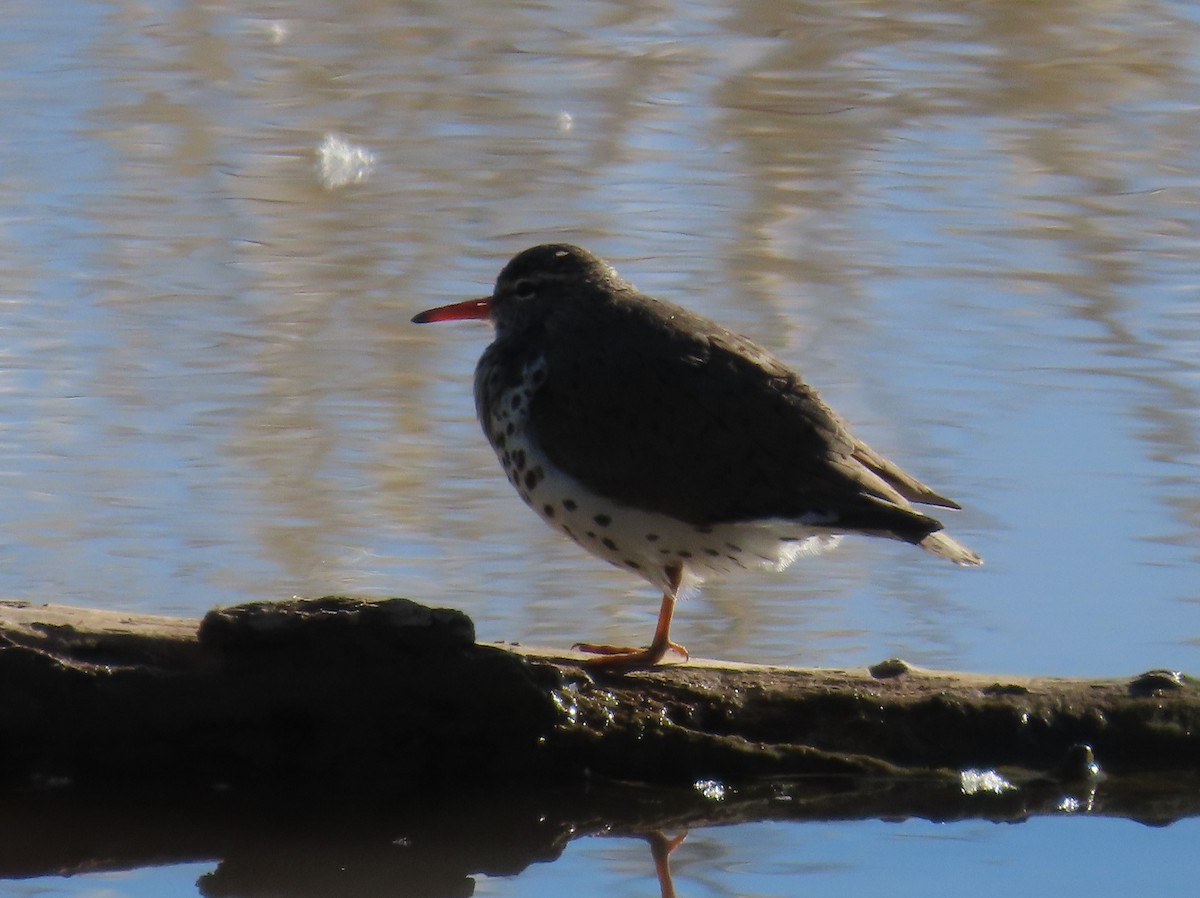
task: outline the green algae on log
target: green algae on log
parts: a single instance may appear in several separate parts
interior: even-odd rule
[[[1002,771],[1008,782],[1082,782],[1107,776],[1200,772],[1200,690],[1192,678],[1161,670],[1121,679],[990,676],[916,669],[895,658],[866,669],[799,669],[696,660],[625,675],[591,673],[576,652],[476,644],[470,619],[454,609],[429,609],[406,599],[329,598],[256,603],[211,611],[202,621],[13,602],[0,602],[0,786],[14,791],[47,784],[131,789],[173,787],[246,791],[449,790],[508,784],[569,785],[599,778],[659,785],[793,781],[798,777],[847,782],[865,779],[961,785],[964,770]]]

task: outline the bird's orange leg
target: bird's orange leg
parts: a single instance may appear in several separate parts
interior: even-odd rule
[[[686,831],[669,839],[660,830],[645,836],[650,845],[662,898],[674,898],[675,893],[670,866],[669,856],[687,837]]]
[[[625,671],[651,668],[660,662],[667,652],[673,650],[688,658],[690,653],[683,646],[670,640],[669,632],[678,590],[682,579],[682,563],[676,562],[666,568],[669,590],[664,592],[654,636],[651,645],[642,649],[604,644],[581,643],[574,646],[582,651],[601,656],[587,661],[589,667]]]

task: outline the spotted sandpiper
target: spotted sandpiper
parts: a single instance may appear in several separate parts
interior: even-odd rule
[[[493,323],[496,336],[477,363],[474,387],[478,418],[512,485],[545,522],[600,558],[639,575],[664,592],[655,635],[646,649],[584,643],[591,665],[626,670],[653,667],[671,650],[688,655],[668,634],[677,595],[710,576],[758,566],[782,570],[800,555],[834,547],[846,532],[903,540],[960,565],[979,565],[982,558],[944,533],[941,522],[913,508],[914,503],[960,509],[852,435],[846,425],[797,374],[760,346],[683,307],[645,296],[600,258],[574,245],[535,246],[516,255],[501,271],[491,295],[420,312],[414,323],[483,318]]]

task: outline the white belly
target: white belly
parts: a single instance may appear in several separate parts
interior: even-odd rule
[[[682,564],[684,589],[716,575],[753,567],[784,569],[801,555],[832,549],[840,540],[840,535],[828,529],[800,521],[777,519],[699,527],[662,514],[617,504],[597,494],[550,463],[543,453],[528,439],[526,423],[530,390],[524,386],[508,391],[494,404],[491,419],[483,424],[509,479],[521,496],[547,524],[565,534],[594,555],[637,574],[664,591],[669,590],[667,565]]]

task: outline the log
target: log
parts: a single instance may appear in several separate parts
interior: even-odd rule
[[[0,789],[12,794],[37,789],[263,793],[409,793],[526,784],[563,787],[606,781],[720,790],[761,782],[822,784],[843,795],[854,784],[886,782],[893,796],[903,783],[958,796],[1050,783],[1056,796],[1065,788],[1092,791],[1099,781],[1147,782],[1160,808],[1129,813],[1187,813],[1194,779],[1200,772],[1200,692],[1194,679],[1166,670],[1110,679],[998,676],[923,670],[894,659],[863,669],[802,669],[699,660],[624,675],[592,673],[572,651],[476,644],[472,622],[458,610],[428,608],[405,599],[329,598],[255,603],[210,611],[201,621],[19,602],[0,602]]]
[[[1039,814],[1104,813],[1159,824],[1200,813],[1197,683],[1169,670],[1104,681],[925,671],[892,659],[866,669],[798,669],[696,660],[623,676],[588,672],[575,652],[475,643],[472,622],[459,611],[427,608],[410,601],[330,597],[220,608],[197,620],[0,601],[0,878],[76,873],[209,859],[220,864],[199,881],[201,894],[323,894],[407,883],[416,894],[469,895],[474,874],[508,875],[556,857],[571,840],[592,834],[637,835],[648,841],[647,864],[670,894],[669,832],[748,821],[898,818],[1020,820]]]

